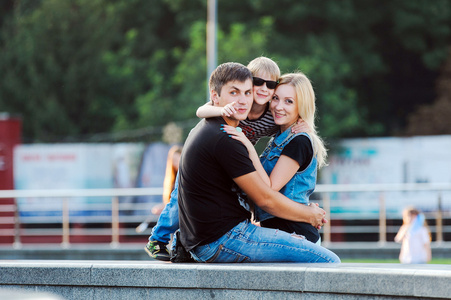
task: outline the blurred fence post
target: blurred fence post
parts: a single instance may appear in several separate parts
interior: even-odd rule
[[[325,245],[329,244],[331,241],[331,215],[330,202],[330,198],[329,193],[324,193],[323,200],[323,209],[324,209],[326,213],[326,217],[327,215],[329,219],[328,221],[330,222],[325,223],[324,227],[324,235],[323,233],[324,241],[323,241]]]
[[[70,230],[69,211],[68,198],[63,198],[62,215],[62,242],[61,244],[62,248],[68,248],[70,243]]]
[[[14,240],[13,247],[17,249],[20,248],[21,248],[22,244],[21,245],[20,227],[19,210],[17,200],[18,199],[14,198]]]
[[[114,248],[118,247],[119,243],[119,201],[118,196],[114,196],[112,199],[112,227],[112,240],[110,245],[113,249]]]
[[[382,246],[386,244],[387,238],[387,234],[386,229],[387,231],[386,220],[386,215],[385,200],[385,196],[383,192],[381,192],[379,198],[379,206],[380,204],[379,213],[379,242],[380,246]]]
[[[438,193],[438,208],[436,216],[436,241],[439,245],[440,244],[443,242],[443,222],[442,203],[442,197],[441,193]]]

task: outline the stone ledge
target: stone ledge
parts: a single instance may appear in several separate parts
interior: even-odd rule
[[[25,244],[20,248],[14,248],[10,245],[0,245],[0,258],[12,260],[118,260],[122,261],[127,260],[139,260],[148,261],[149,257],[144,250],[144,242],[139,244],[121,244],[118,248],[113,248],[108,244],[72,244],[67,248],[61,248],[60,245],[50,244],[45,245],[37,244]],[[398,259],[400,249],[400,245],[392,242],[383,244],[368,242],[359,242],[345,243],[335,242],[328,245],[324,244],[322,245],[333,251],[342,259],[365,259],[369,258],[376,259]],[[445,242],[439,243],[433,242],[431,246],[433,258],[451,258],[451,242]]]
[[[185,299],[207,298],[226,299],[233,297],[256,298],[274,297],[279,298],[299,298],[302,294],[302,299],[372,299],[376,296],[380,299],[434,299],[447,298],[451,293],[451,268],[447,265],[356,264],[347,263],[339,264],[302,264],[296,263],[270,264],[175,264],[156,261],[4,261],[0,262],[0,288],[15,288],[54,293],[68,299],[149,299],[156,296],[173,297],[181,297]]]

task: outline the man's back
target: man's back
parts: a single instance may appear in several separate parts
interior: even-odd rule
[[[250,217],[250,213],[239,203],[235,184],[233,178],[255,171],[246,149],[243,144],[228,137],[220,128],[226,122],[221,118],[212,118],[201,121],[191,132],[185,143],[180,165],[179,194],[181,241],[186,249],[190,250],[196,246],[210,243],[216,240],[240,222]]]

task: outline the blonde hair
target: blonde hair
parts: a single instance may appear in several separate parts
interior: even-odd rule
[[[276,62],[269,58],[261,56],[254,59],[247,65],[247,68],[251,71],[252,75],[256,75],[255,74],[260,72],[265,73],[271,76],[276,78],[276,82],[280,77],[280,70]]]
[[[407,206],[403,211],[403,225],[408,225],[410,224],[406,224],[405,221],[404,215],[406,214],[411,216],[412,219],[412,217],[416,217],[421,214],[422,214],[421,211],[420,211],[413,206]],[[426,219],[424,217],[424,220],[422,226],[424,226],[427,230],[429,235],[429,239],[432,240],[432,238],[430,230]]]
[[[175,153],[180,155],[182,151],[182,147],[178,145],[173,145],[170,149],[168,153],[166,166],[166,170],[163,185],[163,203],[167,204],[168,203],[170,202],[170,196],[174,187],[175,182],[178,169],[178,166],[174,167],[173,161]]]
[[[317,134],[314,122],[316,113],[315,98],[315,94],[311,83],[305,74],[299,72],[295,73],[283,74],[279,81],[279,86],[285,84],[290,84],[295,88],[298,110],[300,118],[306,122],[312,130],[309,134],[311,137],[313,144],[314,156],[316,156],[318,163],[318,168],[320,168],[327,165],[326,161],[327,157],[327,150],[322,139]]]

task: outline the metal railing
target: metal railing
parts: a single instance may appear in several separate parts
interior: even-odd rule
[[[13,228],[0,229],[0,236],[14,236],[13,247],[18,248],[22,247],[22,240],[24,236],[34,236],[41,237],[61,235],[61,247],[66,248],[70,246],[70,236],[77,235],[111,236],[110,247],[119,247],[121,236],[139,235],[134,229],[120,228],[120,224],[136,224],[144,221],[153,222],[158,221],[158,215],[152,215],[151,210],[157,203],[120,203],[120,198],[130,196],[161,196],[164,188],[131,188],[127,189],[88,189],[66,190],[6,190],[0,191],[0,199],[13,199],[13,203],[0,205],[0,212],[9,213],[13,216],[0,216],[0,225],[14,224]],[[108,198],[107,202],[103,201],[99,202],[91,201],[75,208],[71,208],[71,199],[87,198]],[[26,204],[20,206],[20,200],[28,198],[39,199],[47,199],[47,204],[43,207],[35,204],[28,208]],[[69,227],[73,224],[96,224],[107,225],[100,229],[90,228],[78,229]],[[39,224],[60,224],[55,228],[38,228]],[[142,212],[137,214],[120,213],[129,211]],[[53,208],[49,205],[48,201],[54,201]],[[87,210],[92,214],[86,215]],[[77,211],[86,213],[81,215]],[[34,213],[31,217],[30,212]]]
[[[443,194],[447,192],[451,191],[451,184],[445,183],[419,183],[417,184],[371,184],[327,185],[318,185],[314,192],[322,194],[322,205],[330,219],[370,219],[372,216],[363,216],[359,213],[355,214],[337,213],[333,213],[333,202],[330,195],[334,193],[365,193],[372,192],[377,193],[377,203],[378,207],[377,212],[377,231],[379,235],[378,243],[381,247],[387,243],[387,233],[396,234],[400,226],[387,226],[387,203],[386,198],[388,193],[393,192],[427,192],[432,194],[428,197],[436,202],[424,206],[435,207],[437,209],[430,209],[425,213],[426,219],[435,221],[435,226],[429,226],[431,233],[435,234],[435,244],[440,245],[444,240],[444,233],[451,233],[451,226],[445,226],[443,223],[444,218],[450,218],[451,214],[450,210],[451,206],[449,198],[445,203],[443,200]],[[339,233],[350,232],[349,228],[337,227],[333,228],[329,222],[324,225],[323,240],[325,245],[332,243],[331,237],[332,233]],[[368,232],[368,227],[359,226],[356,233],[375,232],[374,228]],[[398,208],[398,213],[391,217],[391,219],[402,219]]]
[[[121,201],[121,197],[134,196],[162,196],[163,188],[131,188],[129,189],[94,189],[72,190],[16,190],[0,191],[0,229],[0,238],[7,236],[13,237],[12,247],[19,248],[23,245],[25,237],[60,236],[60,247],[67,248],[72,244],[71,239],[77,236],[101,236],[108,237],[111,247],[117,247],[122,243],[121,238],[133,236],[144,238],[151,232],[139,233],[135,231],[136,225],[144,221],[153,222],[158,221],[158,216],[150,213],[151,209],[157,203],[125,203]],[[387,220],[401,219],[399,212],[393,215],[387,207],[387,194],[394,192],[429,192],[431,198],[435,199],[436,203],[431,205],[437,208],[425,213],[428,220],[432,220],[434,225],[429,228],[435,236],[435,241],[439,244],[445,240],[445,235],[451,232],[451,226],[443,224],[443,220],[450,217],[451,201],[443,198],[444,193],[451,192],[451,184],[372,184],[368,185],[317,185],[314,196],[319,200],[311,200],[319,203],[326,211],[332,222],[326,223],[322,232],[324,244],[329,244],[334,242],[333,236],[343,234],[378,234],[377,242],[383,246],[387,241],[387,234],[395,234],[400,226],[387,226]],[[335,220],[373,220],[378,225],[332,225]],[[371,197],[345,201],[334,198],[343,193],[373,193]],[[98,202],[92,200],[80,209],[71,207],[76,201],[86,197],[104,199]],[[46,199],[47,205],[43,206],[38,203],[30,206],[20,204],[21,199]],[[49,201],[54,201],[54,207],[49,215]],[[73,224],[86,224],[86,228],[74,228]],[[92,215],[82,215],[80,211],[85,213],[88,209]],[[39,224],[46,224],[47,228],[39,227]],[[98,224],[102,228],[94,228],[93,224]],[[49,223],[54,225],[48,229]],[[9,203],[4,199],[11,199]],[[349,212],[351,207],[354,211]]]

